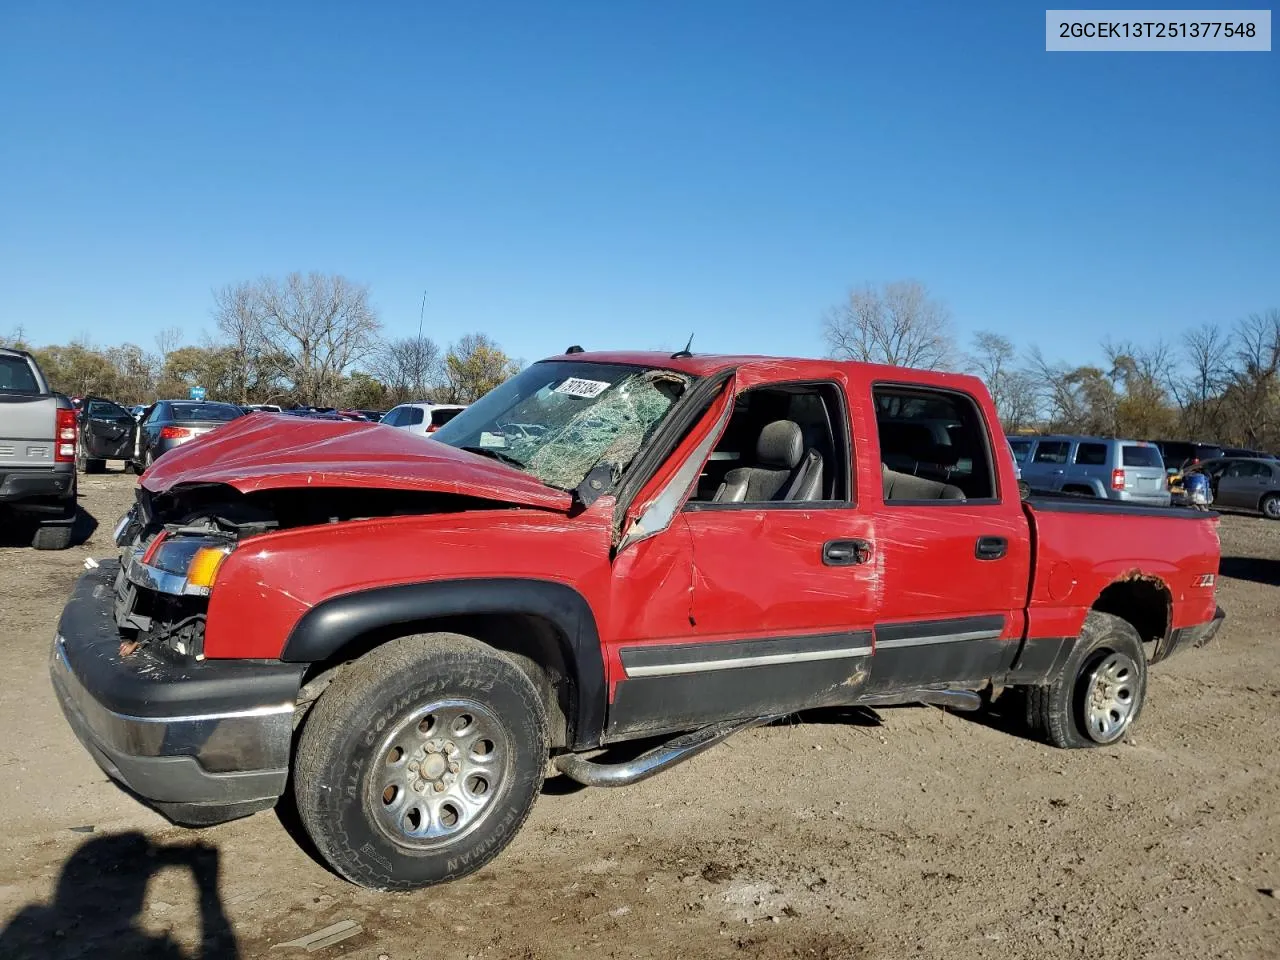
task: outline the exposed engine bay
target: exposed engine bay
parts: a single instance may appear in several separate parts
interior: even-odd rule
[[[141,646],[181,657],[203,658],[203,642],[209,590],[219,562],[242,540],[279,530],[385,517],[506,508],[512,505],[492,500],[440,492],[343,488],[278,489],[243,494],[224,484],[181,486],[159,494],[138,487],[136,503],[120,521],[113,536],[122,566],[115,580],[115,619],[122,638],[121,654],[128,655]]]

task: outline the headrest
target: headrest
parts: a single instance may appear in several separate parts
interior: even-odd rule
[[[798,465],[803,455],[803,437],[801,429],[795,422],[787,420],[779,420],[767,424],[762,430],[758,439],[756,451],[756,461],[759,466],[793,469]]]

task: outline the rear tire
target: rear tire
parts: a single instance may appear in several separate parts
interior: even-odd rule
[[[1147,683],[1147,662],[1140,638],[1133,626],[1119,617],[1095,611],[1088,615],[1076,645],[1061,674],[1052,685],[1027,687],[1027,721],[1032,731],[1055,746],[1066,748],[1100,747],[1120,742],[1138,718],[1144,703]]]
[[[392,640],[346,667],[314,705],[303,726],[293,769],[293,791],[301,821],[320,854],[339,873],[356,884],[380,890],[409,890],[460,878],[484,866],[501,852],[524,823],[541,788],[549,752],[543,700],[528,676],[505,655],[469,637],[439,633]]]
[[[64,550],[71,546],[73,531],[72,525],[68,524],[60,525],[40,525],[33,535],[31,546],[37,550]]]
[[[1262,498],[1260,505],[1260,511],[1265,518],[1272,520],[1280,520],[1280,495],[1276,494],[1269,494]]]

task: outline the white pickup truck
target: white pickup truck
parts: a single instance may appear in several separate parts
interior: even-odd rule
[[[51,390],[34,358],[26,351],[0,348],[0,527],[10,529],[24,525],[30,528],[34,549],[56,550],[70,547],[76,511],[77,484],[76,479],[77,422],[75,409],[68,398]]]

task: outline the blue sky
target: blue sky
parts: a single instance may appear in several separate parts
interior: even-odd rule
[[[950,305],[960,335],[990,328],[1074,362],[1091,360],[1102,337],[1145,340],[1280,305],[1280,54],[1046,54],[1043,9],[1025,3],[651,2],[182,4],[120,2],[0,6],[0,332],[22,324],[37,343],[87,334],[99,344],[131,340],[150,348],[157,329],[178,325],[192,341],[208,323],[212,287],[290,269],[336,271],[368,284],[390,334],[413,334],[423,290],[428,291],[427,332],[444,343],[469,330],[489,332],[513,354],[531,361],[576,341],[592,348],[680,346],[693,330],[696,349],[813,355],[821,352],[820,315],[853,284],[914,277]]]

